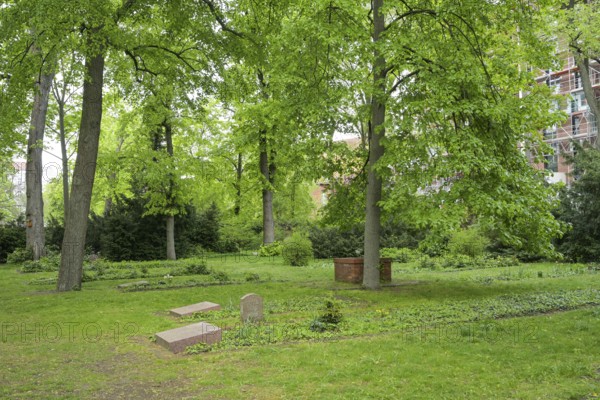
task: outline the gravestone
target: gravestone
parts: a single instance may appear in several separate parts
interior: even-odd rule
[[[171,314],[178,317],[188,316],[197,313],[204,312],[216,310],[221,310],[221,305],[214,303],[205,301],[205,302],[198,303],[170,310]]]
[[[194,324],[166,331],[155,333],[156,343],[166,348],[174,353],[179,353],[183,351],[189,346],[199,343],[212,344],[220,342],[222,338],[222,330],[218,327],[204,322],[200,322]]]
[[[241,316],[242,322],[246,323],[259,322],[264,319],[263,314],[263,300],[261,296],[251,293],[247,294],[241,298],[240,306]]]

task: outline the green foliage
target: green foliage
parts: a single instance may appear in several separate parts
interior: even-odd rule
[[[379,255],[383,258],[392,258],[394,262],[403,263],[407,263],[417,261],[423,255],[416,250],[408,248],[382,248]]]
[[[205,249],[211,251],[219,251],[224,247],[221,240],[220,227],[221,214],[216,203],[212,202],[210,206],[206,210],[198,211],[190,206],[186,215],[179,219],[180,233],[184,227],[187,241],[201,246]]]
[[[246,282],[255,282],[260,281],[260,275],[256,273],[246,273],[244,278]]]
[[[337,227],[322,227],[315,225],[309,230],[309,237],[314,250],[314,258],[321,259],[339,257],[361,256],[363,252],[363,238],[364,230],[361,226],[357,225],[352,228],[347,230]]]
[[[282,254],[285,264],[293,266],[306,266],[313,257],[313,250],[311,241],[305,236],[295,232],[293,235],[285,239],[283,243]]]
[[[467,229],[455,232],[450,238],[448,245],[449,252],[454,255],[464,255],[472,257],[479,257],[484,255],[487,246],[489,245],[490,241],[478,227],[473,226]]]
[[[223,271],[214,271],[209,275],[216,281],[221,283],[230,282],[231,280],[230,276],[225,272]]]
[[[275,242],[265,245],[261,245],[260,249],[259,247],[258,255],[262,257],[269,257],[280,256],[282,253],[283,249],[283,245],[280,241],[275,241]]]
[[[18,219],[5,225],[0,225],[0,263],[8,262],[9,255],[17,250],[25,247],[25,229],[23,226],[22,220]],[[17,258],[23,258],[20,254]],[[22,262],[20,261],[11,261],[14,262]],[[13,255],[13,260],[16,260]]]
[[[314,251],[314,257],[320,259],[338,257],[359,257],[363,255],[364,247],[363,239],[364,233],[364,224],[355,224],[349,227],[335,226],[322,226],[315,224],[309,228],[309,237],[312,243]],[[415,248],[418,244],[425,236],[425,230],[414,228],[400,222],[395,222],[390,220],[383,224],[380,241],[383,248]]]
[[[196,261],[185,266],[185,274],[188,275],[209,275],[211,272],[208,268],[205,262],[202,262]]]
[[[51,272],[58,271],[60,264],[60,254],[50,254],[50,255],[43,257],[36,261],[25,261],[21,268],[22,273],[45,272]]]
[[[561,192],[561,203],[558,213],[559,219],[569,224],[571,228],[558,243],[558,248],[567,258],[581,262],[588,262],[600,260],[600,212],[600,154],[600,150],[593,148],[583,148],[579,147],[575,156],[571,161],[574,167],[574,175],[577,179],[573,183],[570,188],[564,188]]]
[[[439,257],[431,257],[425,254],[420,256],[416,264],[419,268],[432,270],[447,269],[473,269],[496,268],[505,268],[519,265],[519,260],[513,256],[498,256],[494,258],[481,256],[477,257],[473,257],[463,254],[449,254]]]
[[[23,247],[22,248],[18,248],[13,251],[12,253],[8,254],[7,259],[7,263],[19,263],[29,261],[33,259],[33,254],[31,249],[27,249]]]
[[[145,211],[144,207],[145,201],[139,194],[129,198],[121,196],[114,202],[108,215],[102,216],[92,214],[89,220],[86,238],[86,249],[113,261],[134,260],[159,260],[165,258],[166,240],[166,231],[164,217],[159,215],[144,215]],[[219,211],[214,203],[206,210],[198,212],[194,207],[186,207],[187,214],[180,214],[175,217],[176,243],[177,254],[182,258],[191,254],[200,247],[207,250],[219,250],[222,242],[219,231]],[[62,242],[63,227],[58,219],[51,218],[46,233],[48,246],[61,248]]]
[[[338,324],[342,323],[343,317],[341,310],[340,303],[336,299],[332,298],[328,298],[325,302],[322,312],[322,314],[315,318],[311,323],[309,329],[316,332],[334,331],[338,329]]]

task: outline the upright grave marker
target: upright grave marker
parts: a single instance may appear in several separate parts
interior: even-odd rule
[[[259,322],[264,319],[263,312],[263,301],[262,297],[256,294],[251,293],[247,294],[241,298],[240,306],[241,316],[242,322],[247,323]]]

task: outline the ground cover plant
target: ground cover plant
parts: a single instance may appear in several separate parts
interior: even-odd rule
[[[600,278],[595,266],[548,263],[524,264],[508,267],[424,269],[417,263],[395,263],[393,283],[376,292],[361,290],[359,285],[334,282],[331,260],[314,260],[304,267],[287,267],[280,257],[261,257],[248,254],[206,259],[207,270],[228,275],[231,284],[155,290],[151,287],[128,291],[116,287],[133,279],[87,281],[85,291],[58,295],[51,284],[30,285],[32,279],[52,278],[56,272],[19,273],[20,265],[11,264],[0,267],[1,333],[0,348],[4,367],[0,375],[0,397],[13,398],[264,398],[438,398],[441,392],[448,398],[593,399],[600,390],[600,348],[596,333],[600,327]],[[202,320],[224,328],[222,343],[212,346],[192,346],[183,354],[173,355],[152,341],[154,333]],[[239,298],[250,292],[262,295],[265,301],[265,321],[258,324],[240,324]],[[177,319],[169,316],[168,309],[205,300],[221,303],[223,310]],[[162,271],[162,267],[140,263],[122,263],[122,269]],[[210,275],[172,276],[173,281],[199,280]],[[147,278],[152,285],[165,277]]]

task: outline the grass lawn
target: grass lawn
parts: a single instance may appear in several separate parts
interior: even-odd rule
[[[376,292],[360,290],[357,285],[333,282],[332,261],[313,261],[309,267],[286,267],[279,258],[229,257],[209,258],[208,267],[229,277],[229,284],[160,290],[123,291],[116,288],[117,284],[144,279],[87,281],[81,292],[58,294],[42,279],[56,276],[55,272],[19,273],[17,265],[0,265],[0,398],[33,399],[61,398],[138,399],[198,398],[207,399],[600,399],[600,272],[581,266],[550,264],[530,264],[515,267],[443,271],[418,270],[407,264],[394,264],[392,285]],[[214,348],[193,347],[189,353],[174,355],[152,341],[154,333],[202,320],[224,327],[223,342]],[[265,322],[259,326],[242,326],[239,322],[239,298],[248,292],[262,295],[265,303]],[[326,300],[334,298],[344,318],[334,331],[316,332],[308,328],[322,312]],[[224,310],[179,320],[168,315],[169,309],[203,301],[220,303]],[[168,283],[187,282],[195,276],[173,276]],[[197,280],[210,283],[210,277],[203,275]],[[153,284],[165,278],[155,277],[147,279]]]

